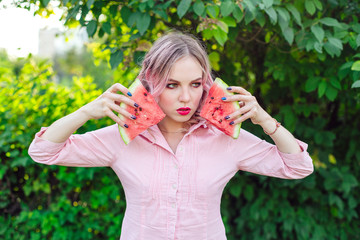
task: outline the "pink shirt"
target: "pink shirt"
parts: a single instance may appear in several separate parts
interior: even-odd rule
[[[46,128],[42,128],[36,135],[29,149],[29,154],[36,162],[52,165],[91,167],[98,167],[102,166],[111,167],[119,178],[124,189],[127,205],[121,232],[120,240],[137,240],[166,239],[189,240],[194,239],[205,240],[226,240],[225,230],[220,211],[220,203],[223,190],[228,181],[240,170],[273,177],[293,179],[302,178],[312,173],[313,169],[312,160],[306,150],[308,145],[298,140],[303,152],[296,154],[287,154],[279,152],[276,146],[260,139],[241,128],[239,139],[235,140],[202,121],[192,127],[179,144],[174,154],[156,125],[144,132],[127,145],[122,142],[117,124],[81,135],[73,135],[64,143],[53,143],[40,138]]]

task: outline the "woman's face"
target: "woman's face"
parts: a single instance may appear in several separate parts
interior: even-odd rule
[[[189,120],[198,108],[203,92],[202,80],[203,72],[199,63],[192,57],[188,56],[181,59],[176,62],[170,71],[169,80],[164,90],[160,95],[158,104],[166,115],[163,121],[167,121],[169,123],[183,123]]]

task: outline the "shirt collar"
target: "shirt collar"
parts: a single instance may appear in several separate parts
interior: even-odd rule
[[[157,125],[158,124],[155,124],[147,129],[139,135],[145,138],[149,141],[153,143],[156,143],[160,145],[164,145],[165,144],[160,144],[164,141],[166,141],[163,136],[160,130]],[[208,127],[209,123],[206,120],[202,119],[197,123],[191,126],[189,130],[185,135],[185,136],[190,134],[201,127],[204,128],[208,128],[214,132],[214,131],[211,126],[210,128]]]

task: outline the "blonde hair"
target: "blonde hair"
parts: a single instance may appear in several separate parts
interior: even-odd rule
[[[211,68],[208,56],[205,49],[198,39],[196,39],[193,35],[177,32],[171,32],[166,34],[155,41],[148,53],[146,54],[142,63],[142,68],[138,77],[147,90],[157,99],[165,88],[169,79],[170,72],[174,64],[180,59],[184,57],[191,56],[199,62],[203,72],[202,83],[204,91],[197,111],[189,122],[194,123],[194,119],[199,119],[198,114],[205,101],[206,97],[213,82],[213,79],[211,75]]]

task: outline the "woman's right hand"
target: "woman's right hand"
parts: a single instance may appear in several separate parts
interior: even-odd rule
[[[113,85],[95,100],[83,106],[82,109],[87,115],[89,119],[99,119],[107,116],[123,127],[129,127],[113,112],[116,112],[132,120],[136,119],[136,117],[132,115],[123,108],[120,107],[120,103],[124,103],[131,106],[138,107],[138,105],[131,98],[131,94],[128,89],[119,83]],[[117,93],[121,91],[124,95]]]

